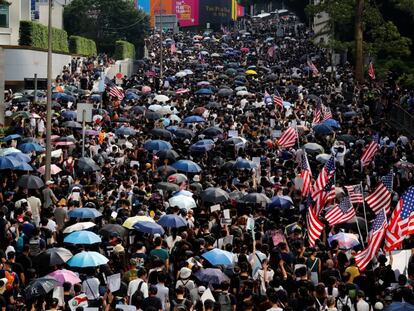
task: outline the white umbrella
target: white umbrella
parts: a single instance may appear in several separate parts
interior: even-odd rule
[[[179,123],[180,121],[181,123],[181,118],[176,115],[172,115],[168,118],[172,121],[175,121]]]
[[[325,154],[320,154],[316,156],[316,160],[321,163],[323,164],[327,162],[330,158],[331,156],[332,155],[328,154],[323,153]]]
[[[179,196],[175,196],[169,199],[169,203],[171,207],[177,206],[181,209],[185,209],[188,210],[197,207],[195,200],[191,197],[183,195],[177,195]]]
[[[163,107],[161,105],[157,104],[153,104],[149,106],[148,109],[155,112],[159,112]]]
[[[185,69],[184,71],[187,75],[191,75],[195,73],[193,71],[189,69]]]
[[[64,229],[63,233],[71,233],[76,231],[80,231],[88,229],[94,227],[96,224],[92,222],[81,222],[70,226]]]
[[[241,90],[237,92],[236,95],[239,96],[247,96],[251,94],[249,92],[244,90]]]
[[[181,72],[177,72],[175,75],[176,77],[181,78],[187,76],[187,73],[184,71],[179,71]]]
[[[160,95],[156,95],[154,98],[155,101],[162,102],[166,102],[170,100],[170,98],[169,97],[165,95],[159,94]]]

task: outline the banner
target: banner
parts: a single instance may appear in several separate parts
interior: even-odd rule
[[[175,13],[180,27],[185,27],[198,26],[199,24],[199,0],[175,0]]]
[[[200,24],[204,25],[207,23],[220,27],[220,25],[227,25],[230,23],[232,16],[232,8],[233,0],[201,0],[200,3],[199,14],[200,18]]]
[[[245,10],[244,6],[243,6],[239,4],[237,4],[237,17],[244,17],[245,15]]]

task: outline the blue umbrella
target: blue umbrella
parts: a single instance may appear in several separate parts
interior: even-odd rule
[[[93,219],[102,216],[102,214],[97,210],[93,208],[76,208],[72,210],[68,212],[68,214],[70,218],[76,218],[89,219]]]
[[[172,164],[172,168],[173,167],[179,171],[189,173],[198,173],[202,171],[201,167],[196,163],[190,160],[180,160]]]
[[[18,160],[18,161],[27,163],[31,162],[31,157],[26,154],[19,152],[15,152],[17,153],[11,153],[6,156],[11,157]]]
[[[254,162],[250,161],[246,159],[240,159],[239,161],[238,159],[234,165],[234,167],[237,169],[252,169],[257,168],[257,164]]]
[[[163,227],[171,228],[175,228],[187,226],[187,222],[181,217],[177,215],[173,214],[167,214],[167,215],[160,216],[162,217],[158,220],[158,224],[162,226]]]
[[[284,196],[275,196],[274,198],[273,196],[271,203],[267,206],[270,208],[276,208],[287,209],[294,205],[290,197]]]
[[[394,302],[384,308],[384,311],[414,311],[414,305],[407,302]]]
[[[151,234],[158,234],[163,235],[165,232],[161,225],[158,224],[153,222],[145,221],[139,221],[133,225],[133,228],[140,232]]]
[[[75,120],[77,117],[77,113],[76,111],[66,110],[62,112],[62,117],[68,120]]]
[[[75,244],[92,244],[99,243],[102,241],[100,237],[96,234],[90,231],[77,231],[70,234],[64,238],[64,242],[66,243]]]
[[[115,134],[118,135],[128,136],[135,135],[136,131],[132,128],[128,127],[121,127],[115,130]]]
[[[234,261],[234,258],[233,253],[219,249],[216,248],[203,254],[202,257],[203,257],[210,262],[214,266],[218,265],[222,265],[227,266],[233,265]]]
[[[17,134],[12,134],[10,135],[9,135],[5,137],[2,139],[4,142],[8,142],[9,141],[18,139],[22,137],[21,135]]]
[[[73,256],[67,263],[69,266],[74,267],[78,267],[82,268],[89,267],[94,267],[106,264],[109,260],[98,252],[90,251],[83,251]]]
[[[337,120],[331,119],[327,119],[327,120],[323,122],[323,124],[328,125],[330,127],[339,129],[340,128],[341,128],[340,124]]]
[[[172,150],[172,146],[169,142],[162,140],[149,140],[144,143],[144,148],[149,151]]]
[[[203,88],[195,92],[196,95],[213,95],[214,93],[211,89]]]
[[[139,99],[140,97],[140,96],[132,92],[130,92],[125,95],[125,100],[132,100]]]
[[[334,133],[331,127],[327,125],[322,123],[323,124],[319,124],[313,127],[313,129],[316,134],[327,135]]]
[[[93,94],[90,96],[90,100],[91,100],[95,102],[100,102],[101,100],[101,95],[97,94]]]
[[[220,284],[226,281],[229,281],[229,278],[219,269],[212,268],[208,268],[206,269],[202,269],[194,273],[194,276],[199,280],[206,283],[213,284]]]
[[[31,142],[33,143],[24,143],[19,145],[18,148],[20,150],[25,153],[33,152],[33,151],[37,152],[41,152],[44,151],[44,148],[40,145],[37,143]]]
[[[35,169],[32,166],[25,162],[20,162],[22,163],[13,170],[26,171],[32,171]]]
[[[195,115],[191,116],[189,116],[183,119],[185,120],[181,121],[184,123],[198,123],[205,122],[205,119],[199,116]]]
[[[214,141],[209,139],[203,139],[205,140],[201,140],[190,146],[190,150],[192,151],[201,152],[209,151],[213,149],[214,147]]]
[[[12,157],[2,157],[4,156],[0,157],[0,170],[10,169],[14,169],[23,163],[21,163],[21,162],[16,159]]]

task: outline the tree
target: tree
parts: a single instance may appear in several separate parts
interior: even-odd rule
[[[97,44],[98,50],[108,53],[113,54],[116,40],[124,40],[134,44],[139,55],[143,49],[145,36],[149,33],[150,28],[149,23],[149,17],[143,12],[136,9],[131,1],[109,0],[74,0],[64,8],[64,26],[69,35],[77,35],[93,39]]]

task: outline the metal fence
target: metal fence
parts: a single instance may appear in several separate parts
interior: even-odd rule
[[[387,119],[393,123],[397,128],[406,132],[410,136],[414,136],[414,115],[410,114],[407,110],[403,109],[401,106],[393,104],[393,106],[391,110],[387,116]]]

